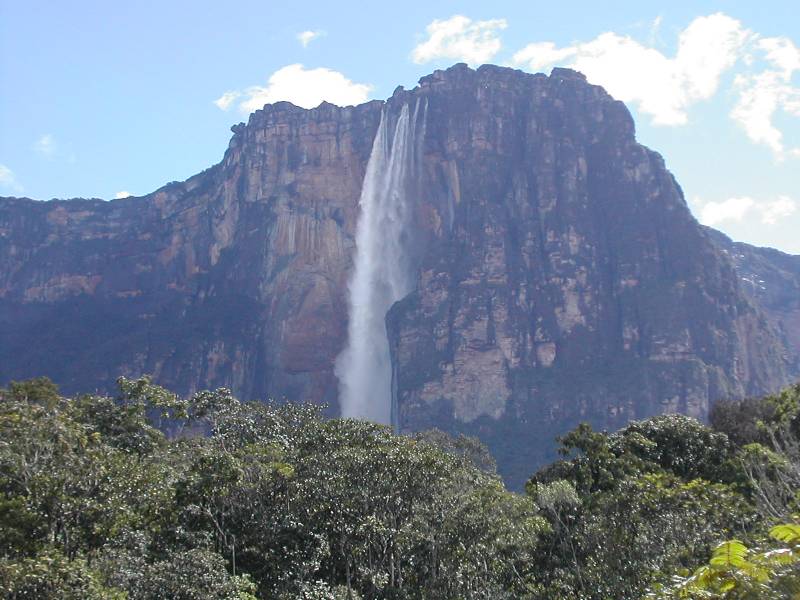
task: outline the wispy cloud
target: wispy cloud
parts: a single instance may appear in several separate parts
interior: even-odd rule
[[[338,71],[325,68],[306,69],[302,64],[292,64],[279,69],[270,76],[266,86],[253,86],[243,90],[228,91],[214,102],[221,110],[228,110],[238,103],[239,110],[245,114],[261,108],[266,104],[281,101],[288,101],[305,108],[314,108],[324,101],[340,105],[355,105],[367,101],[373,88],[370,84],[355,83]]]
[[[650,26],[648,43],[652,46],[656,46],[660,41],[660,32],[663,19],[663,15],[659,15],[651,22]]]
[[[54,137],[50,134],[43,134],[38,138],[34,144],[34,149],[40,154],[46,157],[52,157],[55,153],[57,149],[57,145]]]
[[[115,194],[115,199],[119,199],[126,198],[132,196],[132,194],[128,191],[120,191]]]
[[[491,61],[501,49],[502,43],[498,33],[507,27],[507,21],[503,19],[495,19],[480,21],[474,21],[464,15],[455,15],[447,20],[435,20],[426,27],[427,39],[417,45],[412,52],[412,58],[415,63],[422,64],[437,60],[453,60],[465,62],[475,66]]]
[[[18,193],[23,191],[23,187],[19,184],[13,171],[5,165],[0,164],[0,188],[12,191],[13,192]]]
[[[236,101],[241,95],[241,93],[237,91],[226,91],[221,97],[214,101],[214,104],[223,111],[227,111]]]
[[[305,48],[314,40],[324,35],[324,32],[317,30],[307,30],[297,34],[296,37],[300,44]]]

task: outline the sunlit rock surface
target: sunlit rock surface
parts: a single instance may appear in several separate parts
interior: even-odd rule
[[[474,70],[459,65],[423,78],[414,90],[397,89],[386,109],[396,119],[404,105],[427,99],[427,125],[413,218],[415,291],[393,306],[387,318],[399,428],[404,432],[434,426],[478,435],[490,445],[510,483],[517,485],[552,452],[554,436],[584,420],[608,429],[659,412],[678,411],[702,418],[712,400],[773,391],[800,373],[800,274],[795,257],[734,244],[697,224],[660,156],[635,142],[633,121],[626,108],[574,71],[555,69],[550,77],[489,66]],[[237,127],[223,161],[198,175],[139,198],[37,202],[25,199],[0,198],[0,383],[46,373],[68,392],[112,389],[116,376],[152,373],[158,382],[183,393],[226,385],[247,400],[270,397],[328,403],[333,414],[339,409],[334,365],[347,333],[347,284],[352,271],[359,194],[384,103],[375,101],[356,107],[341,108],[326,104],[309,111],[284,103],[267,106]]]

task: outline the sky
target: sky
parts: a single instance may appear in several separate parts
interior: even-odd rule
[[[389,97],[398,84],[410,88],[424,75],[457,62],[492,63],[547,74],[554,65],[576,68],[628,105],[636,121],[638,140],[660,153],[676,177],[696,218],[738,240],[800,254],[800,22],[795,1],[581,1],[434,1],[376,2],[170,1],[0,0],[0,194],[42,199],[84,197],[112,198],[149,193],[167,182],[183,180],[221,160],[231,134],[230,127],[267,102],[286,100],[311,108],[323,100],[345,105]]]

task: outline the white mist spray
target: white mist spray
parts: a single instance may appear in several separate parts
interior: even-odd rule
[[[385,318],[391,305],[407,295],[413,289],[413,273],[408,248],[409,227],[411,223],[414,186],[417,176],[417,159],[424,134],[424,113],[421,136],[416,135],[419,106],[418,101],[412,117],[407,104],[403,106],[395,127],[393,136],[389,137],[389,116],[384,108],[368,162],[359,202],[361,210],[356,231],[356,250],[353,275],[349,287],[349,321],[347,345],[336,361],[336,374],[340,383],[340,400],[342,416],[360,418],[389,425],[392,418],[391,365]]]

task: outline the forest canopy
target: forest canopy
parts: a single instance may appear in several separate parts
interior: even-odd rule
[[[716,404],[707,426],[682,415],[658,416],[607,434],[582,425],[560,439],[562,459],[532,474],[523,494],[507,491],[495,472],[493,459],[478,440],[433,430],[412,436],[395,435],[390,428],[356,420],[325,419],[317,406],[239,401],[225,388],[181,398],[145,379],[121,379],[116,398],[88,395],[66,398],[46,378],[14,383],[0,392],[0,588],[4,598],[171,599],[304,599],[701,598],[790,598],[800,590],[796,559],[800,545],[797,491],[800,487],[800,385],[764,398]]]

